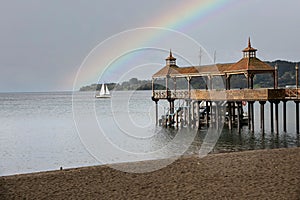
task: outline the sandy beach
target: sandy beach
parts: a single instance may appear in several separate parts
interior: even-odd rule
[[[108,166],[99,166],[60,170],[56,171],[34,173],[0,177],[0,199],[300,199],[300,148],[292,148],[288,149],[260,150],[231,153],[213,154],[200,159],[198,156],[187,156],[183,157],[166,167],[160,170],[148,173],[137,174],[118,171]],[[132,165],[138,167],[154,161],[143,161],[145,162],[121,164],[125,166]]]

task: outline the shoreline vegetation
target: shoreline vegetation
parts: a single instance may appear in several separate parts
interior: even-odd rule
[[[267,61],[266,63],[274,67],[277,63],[278,67],[278,81],[279,87],[284,87],[287,85],[296,85],[295,68],[296,64],[300,65],[300,63],[286,61],[276,60],[278,61],[269,62]],[[136,78],[131,78],[130,80],[119,83],[106,83],[109,90],[117,90],[121,91],[132,90],[152,90],[152,80],[139,80]],[[273,87],[272,82],[273,84],[273,77],[268,74],[263,74],[255,76],[254,81],[254,88],[262,88]],[[247,79],[243,80],[240,76],[232,77],[231,82],[231,87],[235,88],[241,88],[239,87],[246,88],[246,80]],[[97,83],[86,86],[82,86],[79,91],[100,91],[101,84],[95,84]],[[156,89],[164,89],[164,85],[155,84]],[[195,81],[193,87],[198,89],[197,81]],[[198,81],[199,85],[201,81]]]
[[[0,177],[0,199],[39,199],[43,198],[50,199],[115,199],[119,198],[132,199],[247,199],[298,199],[300,195],[300,147],[295,148],[290,148],[259,150],[229,153],[211,154],[201,159],[197,155],[191,156],[184,156],[174,162],[166,167],[153,172],[136,174],[118,171],[106,165],[59,170],[55,171],[41,172]],[[159,162],[159,160],[145,161],[133,163],[122,163],[123,167],[144,167],[151,162]]]

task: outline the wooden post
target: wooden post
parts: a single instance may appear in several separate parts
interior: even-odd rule
[[[241,115],[242,111],[241,113],[242,105],[240,102],[237,102],[237,108],[238,112],[237,113],[237,126],[240,133],[241,125]]]
[[[169,75],[167,75],[166,78],[166,84],[165,82],[166,86],[166,94],[167,98],[169,98],[168,95],[168,81]]]
[[[198,129],[201,129],[200,112],[200,101],[195,102],[197,103],[196,106],[197,120],[198,126],[197,124]]]
[[[296,73],[296,89],[298,89],[298,81],[299,83],[298,79],[299,74],[298,76],[298,74],[299,68],[297,63],[295,67]],[[298,94],[298,93],[297,92],[297,94]]]
[[[177,86],[177,82],[176,77],[173,78],[174,86],[174,92],[176,95]]]
[[[157,127],[158,124],[158,103],[159,99],[156,99],[153,95],[152,97],[152,101],[156,102],[155,103],[155,123]]]
[[[235,102],[233,102],[232,105],[232,122],[234,122],[236,117],[234,116],[236,116],[235,109]]]
[[[179,112],[180,109],[179,108],[176,112],[176,128],[178,128],[179,124],[179,114],[178,116]]]
[[[174,101],[176,100],[172,99],[169,98],[168,100],[169,102],[169,118],[168,116],[169,125],[170,127],[173,123],[174,121]]]
[[[279,101],[276,101],[274,102],[275,106],[275,133],[279,134],[277,133],[279,133],[278,120],[278,107]]]
[[[286,123],[286,102],[288,101],[284,100],[283,101],[283,131],[286,132],[287,132]]]
[[[191,123],[190,123],[193,128],[195,125],[195,112],[194,114],[195,110],[195,101],[191,101],[190,105],[191,107],[191,114],[190,112],[191,116]]]
[[[250,89],[250,77],[248,76],[251,76],[247,73],[246,77],[247,79],[247,88]]]
[[[209,113],[211,116],[210,110],[211,112],[211,106],[209,106],[209,102],[207,100],[206,103],[206,126],[209,127]]]
[[[296,124],[295,122],[296,126],[296,133],[299,134],[299,101],[295,101],[296,105]]]
[[[254,132],[254,105],[253,107],[254,101],[249,101],[250,109],[250,128],[251,132]]]
[[[264,135],[265,130],[264,121],[264,104],[267,102],[263,101],[259,101],[260,105],[260,110],[261,114],[260,112],[261,116],[260,114],[261,120],[261,131]]]
[[[218,102],[215,102],[216,106],[215,107],[215,123],[216,129],[219,129],[219,115],[220,115],[219,111]]]
[[[253,82],[254,76],[255,75],[251,74],[250,79],[250,88],[253,89]]]
[[[274,117],[273,110],[273,101],[270,101],[270,120],[271,132],[274,132],[274,124],[273,115]]]
[[[251,132],[254,132],[254,101],[251,101]]]
[[[226,73],[225,77],[225,81],[226,79],[225,84],[226,84],[225,87],[226,90],[230,90],[231,86],[230,85],[230,81],[231,75],[227,75]]]
[[[152,95],[154,98],[154,88],[155,90],[154,85],[154,78],[152,78]]]
[[[298,78],[299,74],[298,76],[299,68],[297,63],[295,67],[296,73],[296,96],[298,99],[298,81],[299,83]]]
[[[228,124],[229,130],[232,130],[232,106],[231,108],[232,102],[227,102],[228,106]]]
[[[190,118],[191,120],[190,111],[190,100],[188,99],[186,99],[187,114],[187,120],[186,118],[187,122],[187,125],[190,126]]]
[[[251,107],[250,102],[246,102],[248,103],[248,128],[250,131],[251,127],[251,115],[252,117],[251,112]]]
[[[156,114],[155,112],[156,118],[156,127],[158,124],[158,100],[156,100],[155,102],[156,110]]]

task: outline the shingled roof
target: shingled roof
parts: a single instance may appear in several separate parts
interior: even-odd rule
[[[172,77],[179,76],[186,76],[188,75],[193,76],[198,76],[217,75],[224,75],[224,71],[233,64],[231,63],[227,63],[229,64],[217,64],[213,65],[197,66],[186,67],[170,66],[166,66],[164,67],[153,75],[152,77],[154,78],[165,77],[168,75]]]
[[[224,72],[228,74],[232,74],[247,73],[251,72],[252,73],[270,73],[275,71],[275,69],[271,66],[267,64],[255,57],[248,57],[246,58],[242,58],[241,60],[234,64],[228,67]]]
[[[250,37],[249,36],[248,45],[243,51],[244,55],[244,57],[236,63],[227,68],[225,71],[228,74],[250,73],[254,74],[263,73],[272,73],[276,70],[273,67],[256,58],[256,53],[254,53],[258,50],[254,48],[251,45]]]
[[[152,77],[156,78],[161,77],[166,77],[167,75],[171,76],[180,75],[179,70],[181,69],[177,66],[166,66],[164,67],[154,74]]]

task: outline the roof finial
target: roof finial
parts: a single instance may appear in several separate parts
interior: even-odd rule
[[[251,44],[250,37],[248,39],[248,47],[251,48]]]
[[[169,54],[170,59],[172,56],[173,58],[171,48],[170,50],[170,56]]]

